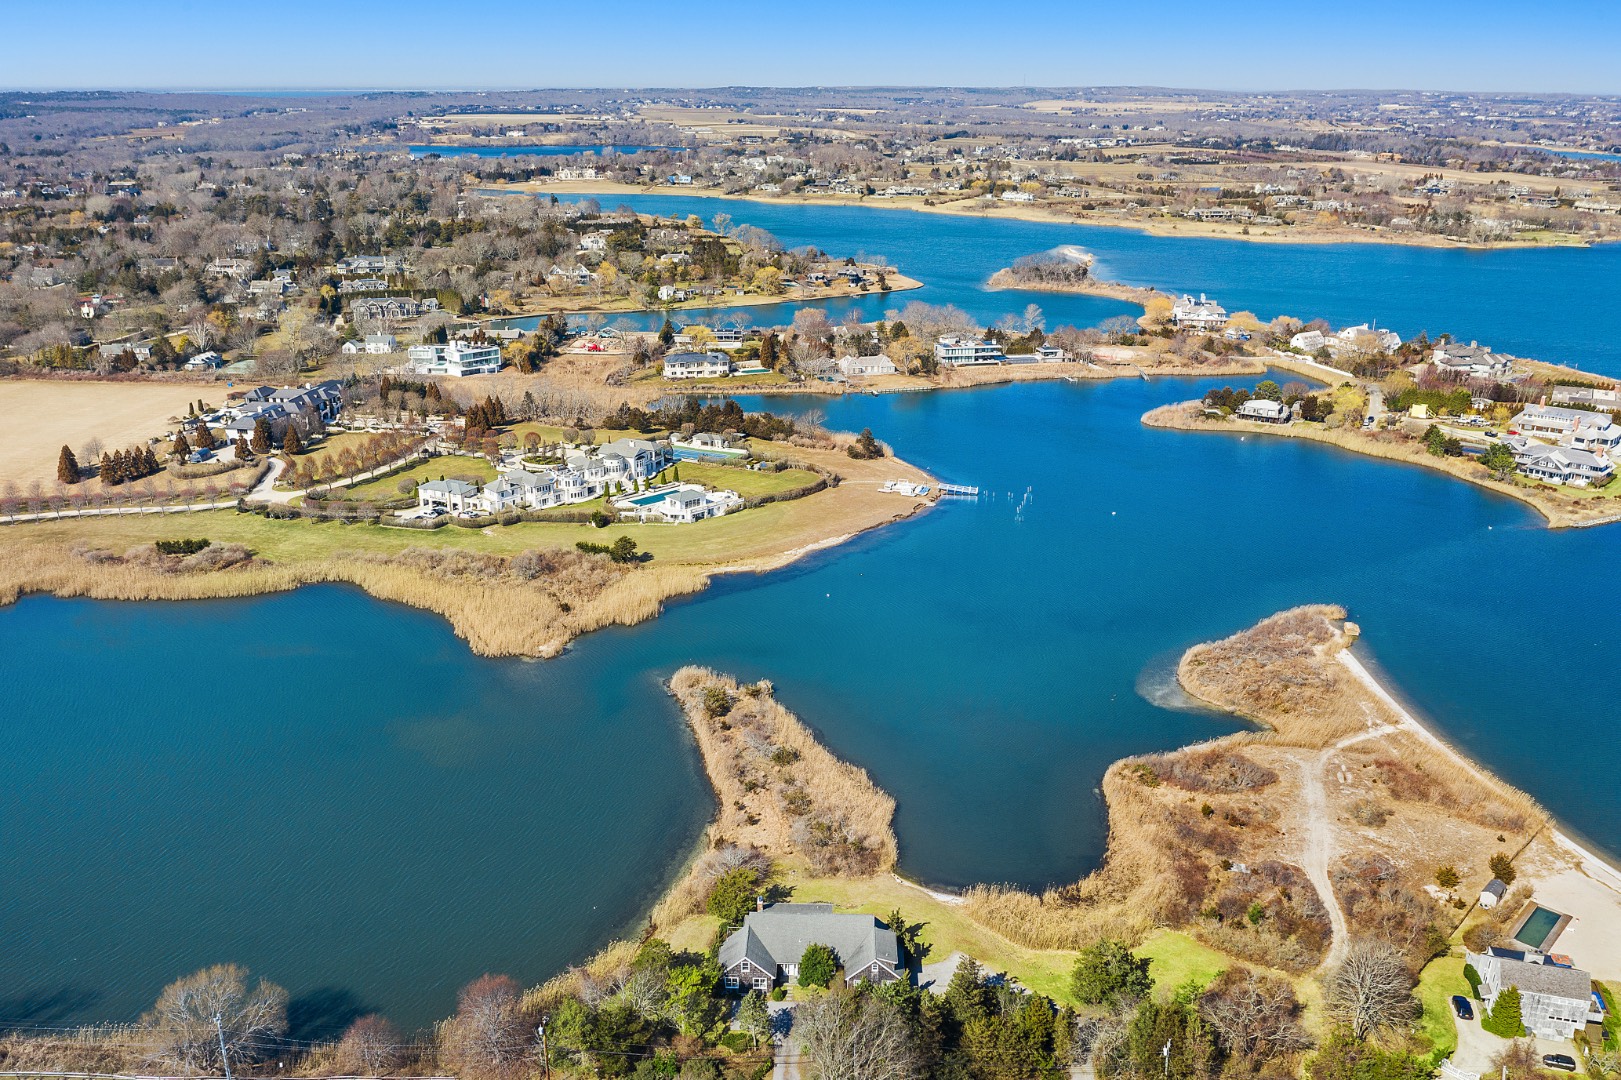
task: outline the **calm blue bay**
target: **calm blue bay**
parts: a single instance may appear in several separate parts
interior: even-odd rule
[[[728,577],[642,626],[598,631],[548,663],[475,658],[437,617],[332,586],[240,601],[139,605],[32,597],[0,611],[0,666],[7,684],[0,747],[12,778],[0,791],[0,1019],[46,1024],[136,1016],[168,981],[208,963],[238,960],[293,991],[300,1033],[312,1036],[374,1008],[413,1028],[451,1011],[457,986],[487,969],[537,982],[633,924],[695,844],[712,805],[692,747],[659,681],[688,661],[775,682],[780,698],[897,797],[903,871],[931,884],[1069,882],[1096,865],[1105,838],[1097,781],[1110,760],[1234,730],[1230,719],[1177,708],[1170,667],[1182,649],[1296,603],[1337,600],[1351,608],[1379,662],[1414,705],[1465,750],[1531,791],[1578,831],[1614,851],[1621,821],[1621,743],[1602,730],[1611,712],[1601,688],[1617,645],[1617,529],[1549,532],[1526,507],[1431,473],[1299,442],[1153,431],[1137,423],[1146,408],[1202,393],[1210,381],[1157,380],[836,399],[769,398],[750,406],[823,410],[830,427],[873,430],[940,478],[982,486],[979,502],[955,502],[769,575]],[[1618,250],[1474,253],[1346,246],[1307,249],[1148,238],[1128,232],[876,211],[653,199],[638,208],[729,213],[794,243],[881,253],[931,283],[910,297],[960,304],[982,319],[1025,306],[1032,296],[979,292],[984,276],[1017,255],[1073,241],[1094,249],[1115,277],[1214,292],[1230,307],[1378,320],[1406,331],[1449,328],[1508,349],[1621,372],[1621,358],[1598,319]],[[1097,321],[1119,307],[1087,298],[1037,297],[1052,323]]]

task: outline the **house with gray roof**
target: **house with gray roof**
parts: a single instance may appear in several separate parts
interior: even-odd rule
[[[1473,965],[1480,978],[1480,995],[1488,1009],[1493,1008],[1499,995],[1510,986],[1517,988],[1521,997],[1521,1014],[1525,1028],[1533,1034],[1549,1039],[1571,1039],[1592,1020],[1602,1023],[1602,1014],[1595,1006],[1591,976],[1588,972],[1563,964],[1558,964],[1542,953],[1490,947],[1483,953],[1466,952],[1466,963]]]
[[[903,958],[896,934],[873,916],[854,913],[835,913],[830,903],[780,903],[766,906],[745,916],[743,926],[729,936],[718,951],[726,988],[768,990],[779,983],[797,978],[800,959],[810,944],[828,945],[837,955],[847,986],[864,980],[884,984],[904,977]]]
[[[1253,398],[1241,404],[1235,411],[1235,415],[1241,419],[1272,423],[1285,423],[1291,418],[1291,410],[1280,402],[1264,398]]]
[[[418,504],[422,509],[445,512],[458,512],[475,507],[474,501],[480,490],[477,485],[457,479],[442,479],[417,485]]]

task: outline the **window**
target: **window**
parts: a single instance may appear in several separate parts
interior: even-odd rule
[[[769,989],[770,980],[763,976],[756,976],[752,981],[754,989],[763,991]]]
[[[735,989],[739,988],[739,980],[737,976],[733,975],[727,975],[725,978],[725,985],[727,989]]]

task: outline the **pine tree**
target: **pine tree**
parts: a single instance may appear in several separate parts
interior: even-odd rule
[[[658,339],[661,345],[668,347],[674,342],[675,332],[670,320],[667,316],[659,332]]]
[[[189,456],[191,449],[190,444],[185,434],[183,432],[176,437],[171,450],[171,456],[183,461]]]
[[[79,466],[75,456],[69,446],[63,445],[60,452],[58,467],[58,480],[65,484],[73,484],[78,482],[80,478]]]
[[[115,485],[120,482],[115,473],[114,459],[110,453],[104,451],[101,457],[99,475],[104,485]]]
[[[236,455],[239,460],[248,460],[253,457],[253,453],[245,436],[239,436],[234,445]]]
[[[140,476],[151,475],[159,471],[160,465],[155,454],[149,445],[145,450],[140,463]],[[136,452],[132,451],[132,457]]]
[[[283,442],[283,451],[290,456],[300,454],[302,447],[296,424],[289,423]]]

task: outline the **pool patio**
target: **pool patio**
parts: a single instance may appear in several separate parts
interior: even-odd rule
[[[1551,909],[1531,901],[1515,920],[1509,937],[1528,948],[1546,953],[1550,950],[1555,942],[1572,920],[1572,916]]]

